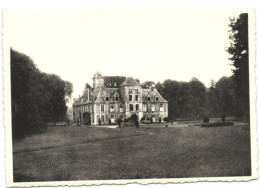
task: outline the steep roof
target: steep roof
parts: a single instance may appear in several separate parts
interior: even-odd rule
[[[147,102],[147,96],[150,96],[150,102],[167,102],[160,94],[157,90],[158,89],[152,88],[154,89],[142,89],[142,100],[143,102]],[[156,101],[155,97],[158,97],[158,101]]]
[[[123,86],[140,86],[140,82],[139,84],[133,77],[126,77],[125,81],[120,85]]]
[[[94,93],[94,97],[96,97],[96,98],[95,102],[97,103],[101,103],[105,102],[105,100],[104,96],[107,95],[109,97],[109,101],[112,102],[114,102],[114,96],[116,92],[118,95],[118,102],[122,102],[123,100],[120,94],[120,92],[118,88],[107,88],[101,87],[103,88],[99,88],[95,89],[93,93]]]

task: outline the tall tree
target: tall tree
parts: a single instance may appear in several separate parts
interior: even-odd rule
[[[212,83],[212,84],[209,89],[208,96],[209,101],[209,105],[211,108],[211,116],[216,117],[220,117],[233,116],[234,114],[235,105],[234,88],[233,77],[227,77],[223,76],[225,77],[220,78],[218,82],[216,83]]]
[[[71,82],[63,81],[58,75],[51,75],[43,73],[39,70],[31,59],[27,56],[11,49],[10,54],[11,64],[11,93],[12,115],[12,129],[14,137],[21,136],[25,135],[25,134],[39,130],[46,122],[61,120],[66,116],[66,99],[70,98],[73,88]]]
[[[236,113],[237,117],[240,117],[244,119],[249,120],[249,83],[249,62],[248,39],[248,13],[244,13],[239,15],[238,19],[230,18],[230,23],[229,25],[231,29],[229,37],[230,41],[230,45],[227,50],[230,55],[230,59],[232,63],[233,69],[232,69],[234,77],[235,84],[236,104],[236,109],[237,109]]]

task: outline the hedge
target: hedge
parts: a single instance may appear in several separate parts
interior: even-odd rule
[[[215,122],[213,123],[206,123],[199,125],[202,127],[211,127],[226,126],[232,126],[235,124],[232,122]]]

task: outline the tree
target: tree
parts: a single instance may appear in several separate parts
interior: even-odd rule
[[[140,85],[144,88],[149,88],[151,86],[155,85],[155,82],[153,81],[146,81]]]
[[[233,68],[232,70],[234,77],[235,86],[236,104],[236,116],[244,119],[249,120],[249,83],[249,62],[248,39],[248,13],[244,13],[239,15],[238,19],[230,18],[230,23],[229,25],[231,29],[229,37],[230,41],[230,45],[227,50],[230,55],[231,64]]]
[[[138,117],[136,114],[132,114],[131,117],[132,124],[133,122],[135,126],[138,127],[139,126]]]
[[[34,63],[31,58],[12,49],[10,49],[11,69],[11,92],[12,114],[12,129],[14,137],[24,136],[26,134],[37,131],[43,127],[47,122],[61,120],[66,120],[66,113],[67,109],[66,102],[71,96],[73,88],[71,83],[63,80],[57,75],[42,73],[37,67]]]
[[[203,117],[203,116],[206,111],[205,109],[207,105],[207,90],[205,86],[205,85],[196,78],[192,78],[189,82],[180,82],[168,79],[163,82],[162,84],[158,82],[156,85],[157,90],[159,91],[163,98],[165,98],[168,102],[168,107],[169,118],[173,119],[178,118],[185,118],[194,119],[194,117]]]
[[[234,89],[234,84],[233,77],[227,77],[223,76],[225,77],[220,78],[218,82],[213,85],[209,88],[209,92],[208,96],[209,102],[209,107],[210,105],[212,109],[211,111],[213,116],[218,117],[222,117],[223,121],[227,116],[233,116],[234,114],[235,105]]]
[[[120,128],[123,121],[121,118],[118,118],[117,122],[119,126]]]

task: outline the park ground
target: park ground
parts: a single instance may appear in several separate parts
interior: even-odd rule
[[[248,124],[236,123],[232,126],[204,128],[195,126],[183,126],[171,125],[166,129],[163,124],[146,125],[142,125],[138,128],[132,127],[114,128],[117,126],[88,126],[84,125],[80,126],[73,125],[65,126],[56,126],[50,127],[42,133],[31,135],[19,140],[14,140],[13,145],[13,158],[14,182],[47,181],[118,179],[161,178],[206,177],[235,176],[251,176],[250,143],[250,133]]]

